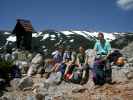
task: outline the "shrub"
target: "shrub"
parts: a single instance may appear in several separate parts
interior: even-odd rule
[[[13,66],[13,62],[11,61],[6,61],[2,59],[0,59],[0,77],[6,79],[6,80],[10,79],[10,72]]]

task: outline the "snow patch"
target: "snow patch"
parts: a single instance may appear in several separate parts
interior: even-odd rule
[[[61,31],[61,33],[63,33],[64,35],[68,35],[75,34],[69,31]]]
[[[115,40],[115,36],[113,34],[109,33],[104,33],[105,40],[106,39],[110,40],[108,41]]]
[[[53,35],[50,35],[51,38],[55,38],[57,36]]]
[[[6,35],[10,35],[12,33],[6,32],[3,33]]]
[[[85,35],[82,31],[72,31],[72,32],[83,36],[87,38],[89,36]]]
[[[43,52],[47,52],[48,50],[49,49],[44,49]]]
[[[55,38],[51,38],[51,40],[55,40]]]
[[[39,37],[42,33],[43,32],[38,32]]]
[[[43,49],[47,47],[43,45],[42,47]]]
[[[73,39],[71,40],[70,41],[70,42],[74,42],[74,39]]]
[[[33,32],[32,37],[38,37],[38,33],[34,33]]]
[[[44,40],[49,37],[49,34],[44,34],[42,41],[43,40]]]
[[[15,42],[16,40],[16,36],[9,36],[6,40],[8,41]]]
[[[38,32],[36,33],[32,33],[32,37],[38,37],[42,35],[42,32]]]

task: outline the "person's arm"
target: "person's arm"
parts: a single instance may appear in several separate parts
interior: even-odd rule
[[[97,54],[98,48],[98,42],[96,42],[93,49],[95,56]]]
[[[85,65],[90,63],[87,61],[89,60],[89,56],[87,55],[85,55],[85,64],[84,62]]]
[[[106,41],[106,44],[107,54],[104,58],[104,61],[105,59],[106,61],[111,53],[111,49],[112,51],[111,46],[109,41]]]
[[[107,47],[107,52],[108,50],[107,58],[110,54],[112,49],[111,50],[111,45],[109,41],[107,41],[107,46],[106,44]]]
[[[79,55],[77,55],[76,62],[79,67],[82,67],[79,59]]]
[[[66,58],[67,54],[66,51],[63,55],[63,63],[67,62],[66,61]]]
[[[74,52],[72,52],[71,57],[71,61],[70,62],[71,64],[75,64],[76,58],[76,53]]]

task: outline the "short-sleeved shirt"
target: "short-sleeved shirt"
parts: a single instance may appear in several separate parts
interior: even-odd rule
[[[64,55],[63,56],[63,60],[64,62],[67,58],[68,61],[72,61],[75,62],[76,58],[76,52],[72,51],[65,51]]]
[[[78,52],[77,57],[78,58],[80,63],[82,64],[85,63],[85,59],[86,55],[84,54],[83,56],[80,52],[79,54]]]
[[[101,44],[99,40],[97,40],[94,47],[96,49],[97,53],[98,54],[102,55],[103,54],[108,54],[109,51],[111,51],[111,46],[109,42],[110,41],[105,40],[105,43],[103,44]]]
[[[64,62],[67,58],[67,60],[71,60],[71,58],[72,52],[70,51],[65,51],[64,55],[63,56],[63,57]]]
[[[57,63],[61,63],[63,60],[63,54],[61,52],[57,51],[53,56],[53,58],[56,64]]]

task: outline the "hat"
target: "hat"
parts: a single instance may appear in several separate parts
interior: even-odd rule
[[[103,38],[104,36],[104,35],[101,31],[100,33],[99,31],[98,36],[101,35]]]

